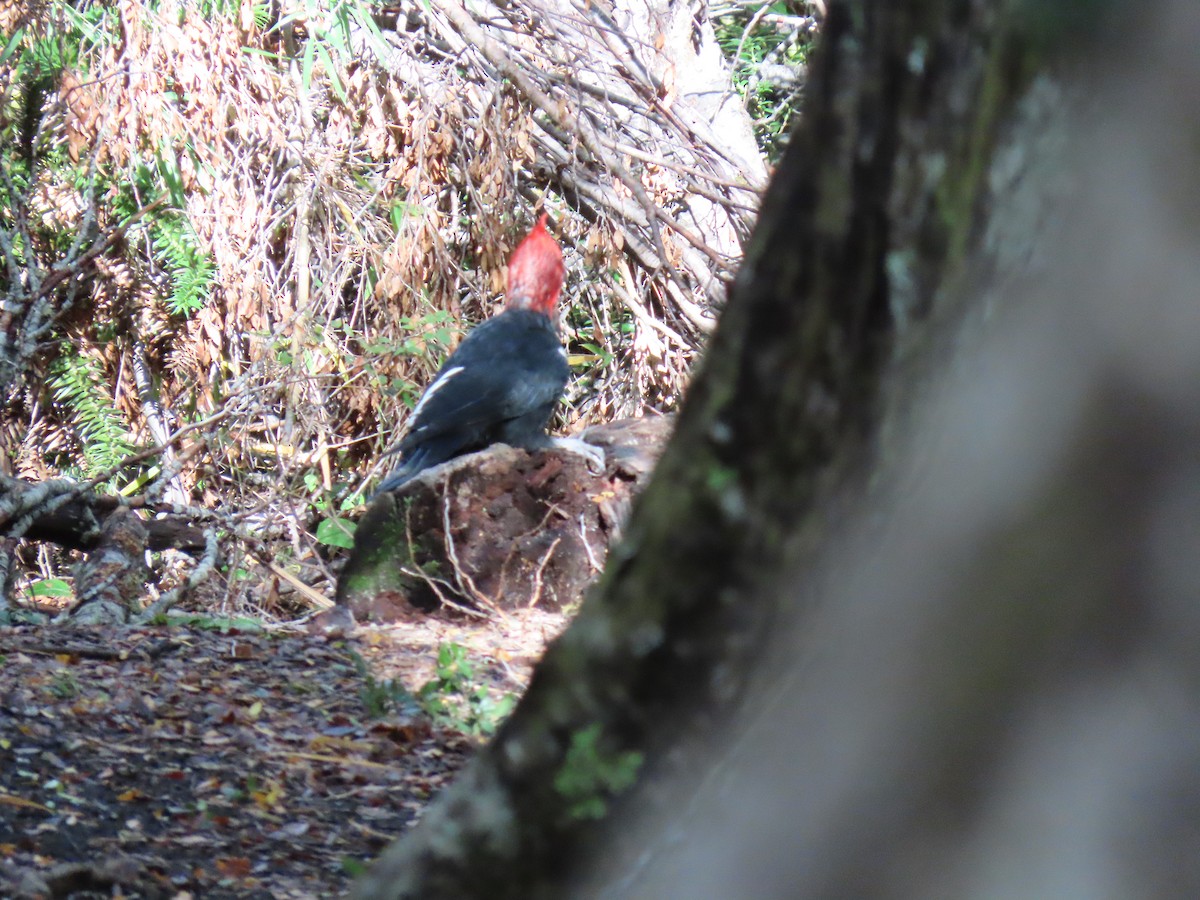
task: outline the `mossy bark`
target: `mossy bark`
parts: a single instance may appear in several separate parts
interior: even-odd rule
[[[799,128],[770,185],[741,273],[652,483],[637,503],[625,542],[611,554],[605,574],[570,629],[548,652],[518,710],[474,764],[408,837],[393,847],[360,886],[358,896],[376,898],[561,897],[577,862],[615,834],[592,814],[646,795],[657,776],[684,762],[686,741],[717,733],[743,687],[751,661],[773,616],[771,583],[819,544],[826,528],[824,505],[865,463],[878,424],[881,383],[902,331],[920,331],[964,267],[988,211],[987,169],[1003,123],[1026,85],[1030,58],[1005,4],[973,0],[831,3]],[[595,796],[582,798],[562,785],[593,784]]]

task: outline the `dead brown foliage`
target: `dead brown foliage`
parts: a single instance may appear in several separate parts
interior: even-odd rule
[[[207,15],[181,0],[123,0],[103,7],[47,5],[35,25],[41,35],[72,32],[76,15],[104,13],[43,102],[34,156],[41,159],[20,211],[43,235],[87,228],[107,239],[77,274],[86,296],[59,309],[23,384],[8,399],[5,449],[20,475],[45,479],[78,460],[84,442],[70,408],[38,393],[63,340],[104,375],[94,387],[121,414],[132,447],[155,446],[189,423],[207,423],[171,440],[164,472],[145,474],[152,492],[173,484],[179,498],[226,510],[225,527],[244,539],[285,541],[304,582],[327,581],[330,574],[311,536],[316,522],[363,485],[434,367],[465,329],[491,312],[502,286],[505,259],[539,207],[551,210],[568,262],[567,341],[581,369],[560,426],[570,429],[677,403],[711,315],[707,309],[736,264],[731,250],[714,250],[678,220],[685,199],[709,193],[726,204],[730,228],[745,229],[762,173],[736,174],[711,140],[677,124],[685,115],[670,66],[658,64],[630,73],[620,61],[622,34],[584,5],[518,4],[475,19],[444,4],[406,8],[382,25],[383,44],[361,25],[346,33],[353,53],[335,53],[333,13],[321,5],[286,20],[256,22],[252,6]],[[165,214],[182,214],[213,269],[207,300],[190,316],[170,309],[171,276],[149,222]],[[177,172],[180,207],[167,195],[143,196],[144,172],[165,165]],[[139,363],[151,372],[161,412],[153,414],[134,373]],[[127,228],[114,198],[129,193],[144,217]],[[52,146],[65,147],[72,165],[48,163]],[[57,258],[51,241],[37,259],[49,271]],[[310,64],[304,53],[315,41],[327,49]],[[224,594],[230,603],[249,596],[230,583]],[[258,559],[265,548],[243,544]]]

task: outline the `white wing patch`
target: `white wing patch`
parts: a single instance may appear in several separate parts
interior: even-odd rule
[[[412,413],[411,419],[415,424],[424,407],[431,397],[446,384],[456,375],[464,370],[464,366],[456,366],[447,370],[443,373],[431,384],[427,388]]]

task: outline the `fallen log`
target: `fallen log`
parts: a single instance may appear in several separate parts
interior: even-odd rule
[[[66,481],[35,483],[0,475],[0,537],[22,537],[29,540],[50,542],[71,550],[90,551],[100,545],[103,522],[118,508],[138,508],[146,505],[137,499],[124,501],[117,497],[102,495]],[[195,555],[205,549],[205,532],[182,517],[165,517],[146,521],[147,549],[158,551],[173,548]]]

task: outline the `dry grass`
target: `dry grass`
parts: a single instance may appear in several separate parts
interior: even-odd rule
[[[508,253],[541,207],[552,212],[568,264],[567,338],[580,371],[559,426],[569,429],[677,404],[703,333],[711,291],[681,270],[685,243],[666,213],[689,188],[667,148],[651,148],[663,164],[618,153],[591,160],[558,121],[519,88],[523,78],[562,104],[584,95],[569,84],[583,8],[510,7],[506,45],[517,74],[498,79],[496,59],[457,35],[443,8],[407,10],[381,50],[361,26],[346,38],[355,52],[339,56],[328,6],[285,22],[255,22],[252,8],[203,14],[193,2],[121,0],[110,5],[8,5],[0,9],[0,33],[26,26],[24,43],[66,41],[71,59],[37,102],[29,184],[9,183],[0,219],[9,246],[30,234],[21,264],[44,275],[65,262],[77,267],[71,290],[44,291],[50,311],[6,397],[3,446],[15,472],[38,480],[72,468],[90,475],[78,411],[46,389],[57,358],[71,352],[100,372],[93,389],[117,411],[131,447],[144,448],[199,422],[172,441],[158,472],[151,461],[115,474],[113,484],[206,507],[227,531],[225,582],[208,585],[207,607],[286,617],[304,606],[254,562],[268,555],[326,593],[333,586],[325,549],[313,537],[319,520],[354,502],[439,359],[472,323],[489,315],[497,301]],[[170,273],[153,223],[172,216],[192,229],[197,254],[211,265],[211,282],[196,311],[172,310]],[[0,70],[4,135],[17,138],[31,93],[12,56]],[[743,219],[755,201],[752,190],[728,191],[730,209]],[[161,413],[134,375],[139,364],[151,373]],[[64,568],[43,556],[28,577],[63,575]],[[735,261],[712,252],[714,277],[729,277]],[[309,65],[304,50],[315,42],[327,49]],[[11,276],[6,290],[36,308]],[[678,158],[697,165],[693,146]],[[653,206],[638,222],[638,202]]]

